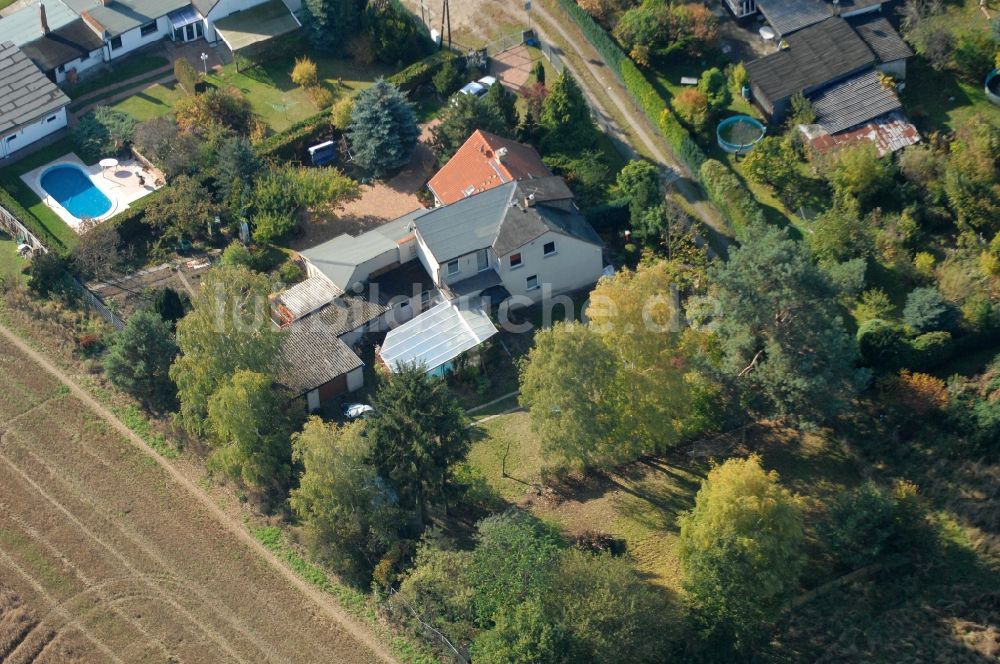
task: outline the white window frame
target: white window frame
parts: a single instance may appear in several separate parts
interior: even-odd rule
[[[517,269],[524,266],[522,252],[518,252],[510,255],[508,260],[510,269]],[[517,256],[518,261],[515,265],[514,261],[514,257]]]
[[[123,47],[123,41],[120,35],[109,40],[109,46],[112,51],[120,49]],[[117,46],[114,44],[117,40]]]
[[[143,38],[147,37],[152,34],[156,33],[158,30],[158,24],[157,19],[146,24],[140,26],[140,36]],[[152,29],[147,32],[146,30],[152,25]]]
[[[458,259],[456,259],[448,262],[446,268],[448,276],[452,276],[460,273],[460,263]],[[454,266],[454,270],[452,270],[452,266]]]
[[[554,241],[550,241],[543,244],[543,256],[548,257],[556,254],[557,253],[556,245]],[[546,247],[549,245],[552,245],[552,251],[546,251]]]
[[[531,291],[539,288],[538,279],[537,275],[532,275],[526,278],[526,290]],[[534,280],[534,285],[531,284],[532,280]]]

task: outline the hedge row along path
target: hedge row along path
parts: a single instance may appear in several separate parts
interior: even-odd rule
[[[532,11],[535,25],[545,40],[559,47],[563,59],[594,106],[601,110],[600,97],[606,97],[614,106],[618,117],[624,119],[629,126],[617,129],[618,134],[641,144],[637,148],[654,159],[662,167],[680,175],[672,179],[671,184],[698,217],[713,233],[715,242],[724,248],[728,246],[733,233],[720,214],[706,199],[704,193],[696,183],[696,176],[676,157],[663,140],[657,137],[658,130],[652,126],[645,114],[636,108],[629,93],[600,54],[592,45],[573,20],[560,8],[547,1],[534,3]],[[602,89],[595,89],[595,81]],[[581,68],[589,75],[582,75]]]
[[[0,529],[0,601],[9,604],[12,592],[31,617],[7,635],[0,620],[0,661],[15,662],[107,661],[112,662],[392,662],[396,661],[368,628],[349,616],[331,597],[303,581],[183,473],[157,454],[66,374],[0,324]]]

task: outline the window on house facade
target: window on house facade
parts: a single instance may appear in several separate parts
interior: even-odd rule
[[[511,268],[516,268],[522,266],[522,258],[521,253],[515,253],[510,256],[509,261]]]
[[[543,255],[548,256],[556,253],[555,242],[548,242],[543,245]]]
[[[477,252],[477,270],[481,272],[488,269],[490,267],[488,254],[486,248]]]
[[[458,259],[450,261],[447,265],[447,275],[454,275],[460,271]]]
[[[537,275],[533,275],[526,278],[526,287],[528,291],[538,288],[538,280]]]
[[[122,45],[122,40],[121,36],[111,38],[110,43],[111,50],[116,50],[121,48],[123,44]]]
[[[56,121],[57,117],[58,116],[54,115],[47,118],[46,122],[49,123]]]
[[[65,71],[65,65],[60,65],[57,67],[57,71],[60,73],[66,72]]]
[[[157,23],[155,20],[140,27],[140,36],[145,37],[156,32],[157,30]]]

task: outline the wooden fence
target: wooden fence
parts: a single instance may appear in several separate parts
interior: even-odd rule
[[[0,205],[0,228],[7,233],[20,244],[25,244],[31,248],[32,253],[48,253],[48,248],[9,211]],[[83,302],[93,311],[117,330],[122,330],[124,326],[124,321],[107,307],[96,295],[89,290],[75,277],[71,277],[71,282],[79,293]]]

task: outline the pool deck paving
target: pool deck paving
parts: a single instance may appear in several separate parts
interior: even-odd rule
[[[124,162],[114,169],[104,169],[97,165],[87,166],[75,153],[69,153],[37,168],[22,174],[21,179],[68,225],[77,233],[83,233],[86,228],[83,220],[73,215],[49,195],[41,186],[41,175],[53,166],[71,164],[83,170],[95,187],[108,197],[112,204],[112,208],[95,220],[99,222],[127,209],[131,203],[155,191],[163,182],[156,182],[156,176],[137,162],[133,161]],[[145,181],[140,183],[140,176]]]

